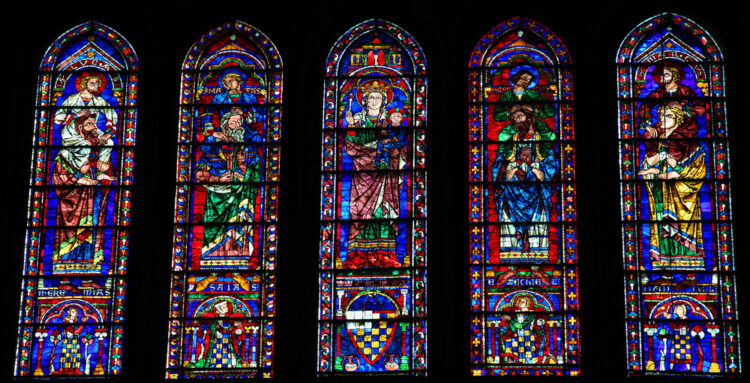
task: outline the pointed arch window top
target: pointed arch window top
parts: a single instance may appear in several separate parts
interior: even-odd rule
[[[579,334],[575,160],[571,61],[566,47],[548,28],[533,20],[517,17],[496,26],[479,41],[469,60],[469,119],[468,123],[470,162],[468,173],[470,185],[469,248],[471,263],[471,368],[473,376],[535,375],[576,376],[581,368]]]
[[[397,25],[387,21],[376,19],[371,19],[358,24],[342,35],[332,48],[326,61],[326,77],[347,76],[365,76],[369,74],[365,72],[375,67],[389,67],[404,75],[426,75],[426,64],[424,55],[421,48],[411,35]],[[374,53],[368,56],[369,52]]]
[[[541,46],[536,49],[537,53],[541,54],[553,61],[546,64],[551,65],[572,65],[570,57],[566,47],[559,38],[544,25],[534,20],[522,17],[516,17],[498,25],[485,35],[476,46],[470,58],[469,67],[491,66],[499,61],[491,59],[496,57],[494,48],[500,47],[513,49],[512,44],[514,37],[508,31],[517,30],[515,39],[519,40],[523,40],[523,34],[526,30],[532,32],[543,40]],[[546,52],[554,53],[554,55],[550,55]]]
[[[108,377],[120,374],[124,332],[129,241],[136,127],[138,79],[138,61],[132,47],[119,33],[97,22],[89,22],[71,29],[60,36],[48,49],[41,62],[37,89],[32,172],[29,194],[27,233],[15,375],[39,378],[55,375],[89,375]]]
[[[685,61],[710,61],[719,62],[723,61],[723,56],[712,36],[695,22],[683,16],[672,13],[665,13],[655,16],[643,22],[633,29],[623,41],[618,51],[616,63],[630,63],[659,60],[655,57],[650,58],[645,54],[657,47],[663,50],[666,58],[672,55]]]
[[[190,49],[183,63],[183,70],[197,69],[202,70],[210,70],[212,66],[219,66],[210,59],[220,56],[226,59],[233,52],[238,53],[242,56],[250,55],[258,66],[257,69],[281,69],[283,65],[281,57],[276,47],[267,36],[253,26],[241,21],[235,21],[222,24],[203,35]]]
[[[87,66],[94,66],[103,71],[134,71],[138,69],[138,59],[130,44],[118,32],[103,24],[91,21],[72,28],[59,37],[48,49],[44,56],[40,69],[42,71],[74,71]]]
[[[355,375],[425,375],[427,367],[426,258],[426,199],[425,164],[427,82],[424,57],[421,49],[410,35],[394,24],[380,20],[368,20],[350,29],[334,44],[326,63],[324,103],[321,215],[318,376]]]
[[[179,132],[178,171],[177,175],[170,322],[170,337],[167,366],[167,379],[273,377],[273,365],[278,206],[282,95],[282,62],[276,47],[262,32],[243,22],[237,21],[223,24],[207,32],[190,48],[183,64]],[[232,322],[220,318],[233,317]]]
[[[624,39],[617,54],[622,231],[628,342],[628,375],[633,376],[654,375],[731,377],[740,374],[740,350],[738,330],[730,193],[729,148],[726,114],[727,101],[724,97],[724,69],[722,55],[711,35],[689,18],[671,13],[662,13],[642,22]]]

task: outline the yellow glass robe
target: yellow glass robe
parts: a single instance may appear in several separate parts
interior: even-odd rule
[[[679,173],[679,178],[665,181],[658,179],[656,175],[648,174],[643,178],[656,181],[646,183],[649,205],[650,233],[650,255],[653,267],[664,270],[685,270],[705,267],[702,233],[700,201],[699,192],[703,185],[706,174],[705,151],[697,145],[690,155],[679,162],[673,169],[668,167],[666,160],[661,160],[652,167],[658,167],[662,173],[673,170]],[[668,143],[661,143],[659,153],[668,153]],[[643,166],[644,171],[651,167],[645,160]],[[666,138],[662,134],[659,138]]]

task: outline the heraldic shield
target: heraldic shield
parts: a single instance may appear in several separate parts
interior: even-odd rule
[[[347,331],[351,340],[359,354],[363,357],[368,364],[375,364],[381,358],[392,342],[398,323],[393,323],[389,324],[387,321],[372,322],[347,323]]]

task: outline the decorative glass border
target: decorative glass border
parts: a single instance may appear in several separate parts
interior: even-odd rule
[[[661,13],[642,22],[625,37],[616,55],[618,90],[618,130],[620,161],[622,226],[627,346],[627,371],[629,376],[686,376],[735,377],[741,373],[736,292],[736,275],[733,259],[729,156],[725,103],[725,79],[722,53],[711,35],[692,20],[674,13]],[[644,318],[639,314],[643,305],[643,288],[649,284],[641,282],[659,270],[645,271],[640,261],[643,243],[641,227],[649,222],[647,218],[641,218],[639,190],[646,184],[637,174],[638,144],[643,141],[638,131],[637,111],[633,107],[639,100],[634,77],[638,69],[662,59],[670,59],[685,62],[684,58],[663,48],[652,57],[637,51],[648,39],[663,31],[671,32],[672,28],[678,28],[697,42],[701,50],[696,57],[690,57],[689,63],[706,71],[704,96],[697,98],[708,103],[710,110],[709,137],[699,139],[711,148],[708,155],[714,167],[706,169],[714,176],[704,180],[711,185],[712,220],[701,219],[702,224],[713,225],[714,245],[717,262],[713,270],[685,270],[707,278],[707,286],[712,290],[709,295],[715,295],[720,308],[719,317],[706,321],[713,356],[705,356],[712,362],[693,370],[662,369],[654,355],[654,340],[661,323],[678,324],[682,322]],[[702,332],[695,332],[702,342],[706,335]],[[672,298],[679,298],[680,294],[673,293]],[[721,367],[716,362],[721,358]]]
[[[19,334],[14,375],[18,377],[30,377],[41,379],[70,378],[69,373],[104,378],[122,374],[122,343],[127,275],[127,261],[129,257],[129,237],[137,115],[138,59],[132,47],[123,36],[108,26],[92,21],[77,26],[62,34],[47,50],[41,61],[37,91],[27,228],[19,326]],[[60,108],[55,101],[60,96],[53,91],[53,79],[61,75],[77,73],[94,66],[78,61],[71,63],[59,62],[64,49],[85,36],[103,39],[115,49],[123,62],[110,62],[99,70],[120,78],[123,94],[117,97],[124,101],[116,108],[121,111],[120,123],[115,128],[121,131],[119,138],[122,142],[112,148],[118,163],[117,185],[105,187],[115,193],[113,226],[99,226],[112,232],[112,262],[109,266],[110,272],[106,275],[79,274],[73,273],[48,275],[40,268],[45,229],[51,225],[45,225],[48,194],[54,187],[46,183],[54,160],[50,151],[61,147],[52,143],[54,110]],[[97,322],[79,323],[96,334],[85,346],[86,351],[96,343],[96,355],[90,356],[97,362],[94,369],[83,368],[80,361],[74,363],[65,371],[61,368],[56,371],[50,361],[64,333],[65,321],[58,323],[38,323],[35,319],[40,303],[38,293],[50,297],[55,291],[43,291],[43,280],[95,278],[106,285],[97,290],[109,291],[102,302],[110,313]],[[55,342],[52,355],[39,352],[48,342]],[[66,302],[75,303],[76,299],[71,298],[55,304],[60,307]],[[88,107],[93,110],[107,108]]]
[[[318,357],[317,370],[319,376],[407,375],[424,376],[427,368],[426,259],[426,178],[425,144],[427,117],[426,105],[427,101],[426,65],[424,55],[418,43],[402,28],[390,22],[378,19],[371,19],[358,24],[342,35],[332,48],[326,61],[324,84],[322,157],[320,270],[319,274],[320,292],[318,323]],[[395,272],[403,270],[409,274],[411,294],[409,305],[414,315],[401,315],[398,320],[410,339],[404,343],[404,353],[411,356],[402,358],[398,369],[389,371],[347,372],[333,358],[333,350],[338,347],[334,327],[352,322],[335,318],[338,297],[334,296],[335,278],[356,270],[336,267],[333,251],[337,235],[337,223],[349,221],[336,219],[337,205],[340,201],[337,175],[343,172],[337,168],[337,162],[342,154],[338,152],[334,129],[338,129],[338,104],[340,84],[349,80],[367,76],[340,73],[341,60],[355,41],[373,31],[378,31],[397,41],[405,50],[410,59],[411,73],[400,73],[399,78],[408,79],[412,90],[411,98],[413,102],[409,117],[410,123],[405,129],[411,133],[413,138],[411,161],[412,167],[403,173],[411,177],[411,217],[399,219],[411,225],[409,253],[410,264],[398,268],[364,269],[375,272]]]
[[[177,148],[178,152],[175,203],[175,220],[172,263],[172,282],[170,300],[169,342],[166,379],[217,378],[273,378],[273,353],[274,343],[276,267],[278,239],[278,202],[281,147],[281,124],[283,65],[278,50],[268,37],[256,28],[240,20],[222,24],[203,35],[188,51],[182,66],[179,121]],[[193,189],[196,185],[192,161],[193,149],[199,145],[195,140],[196,127],[200,122],[196,115],[196,109],[199,105],[198,79],[201,75],[216,70],[203,67],[201,63],[210,44],[227,34],[240,35],[256,46],[253,54],[262,55],[262,67],[251,70],[265,76],[265,101],[261,106],[266,108],[266,137],[259,145],[264,147],[263,152],[265,167],[262,171],[262,183],[255,184],[263,195],[261,221],[248,223],[262,228],[259,237],[261,247],[260,262],[255,270],[191,271],[188,255],[190,246],[190,229],[193,225],[189,217]],[[185,313],[188,302],[187,295],[191,278],[220,274],[224,277],[239,273],[248,280],[256,280],[259,287],[257,302],[260,312],[251,318],[246,318],[249,324],[244,334],[246,353],[252,352],[252,360],[244,361],[236,367],[189,367],[184,355],[190,353],[192,345],[185,341],[197,337],[198,327],[193,322],[207,319],[187,317]],[[188,350],[182,347],[187,343]]]
[[[471,360],[472,376],[575,376],[580,374],[580,339],[577,249],[575,158],[575,138],[573,118],[572,63],[566,46],[553,32],[537,21],[523,17],[515,17],[500,24],[484,35],[472,52],[469,62],[469,99],[468,122],[469,154],[469,250],[471,266],[470,270],[471,324]],[[558,249],[559,259],[555,265],[561,268],[562,290],[565,298],[559,332],[547,336],[564,337],[565,359],[564,364],[518,365],[488,363],[486,338],[492,329],[485,319],[492,311],[486,307],[487,267],[494,265],[487,258],[487,228],[489,222],[485,221],[486,211],[490,198],[485,192],[491,178],[484,166],[484,148],[488,142],[485,135],[488,103],[485,90],[488,79],[486,72],[494,67],[488,66],[488,54],[495,43],[512,32],[532,33],[545,42],[554,61],[550,65],[557,70],[556,84],[559,96],[552,102],[559,108],[559,137],[556,141],[560,152],[559,181],[560,189],[558,221],[553,223],[559,226],[562,248]]]

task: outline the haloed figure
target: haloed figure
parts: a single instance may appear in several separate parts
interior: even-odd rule
[[[109,134],[105,134],[96,127],[96,113],[83,108],[72,121],[73,131],[63,131],[63,147],[55,158],[55,165],[52,176],[52,184],[61,187],[54,189],[58,197],[57,225],[61,227],[56,230],[54,243],[53,264],[53,272],[97,274],[104,257],[104,230],[96,227],[105,225],[106,208],[109,189],[96,186],[107,184],[115,179],[104,172],[110,170],[112,165],[109,159],[112,142]],[[74,286],[64,277],[59,288],[80,294],[79,286]],[[81,287],[103,287],[90,280],[83,280]]]
[[[251,93],[243,91],[242,87],[248,78],[241,70],[231,68],[224,72],[219,80],[224,90],[224,91],[214,97],[211,102],[213,104],[234,104],[238,105],[245,104],[257,104],[258,102],[257,97]]]
[[[532,261],[547,260],[549,256],[549,240],[548,225],[552,203],[551,199],[554,192],[554,186],[543,181],[549,181],[555,176],[557,166],[551,141],[555,140],[555,135],[544,122],[535,117],[531,107],[516,105],[511,110],[511,123],[500,132],[496,158],[492,168],[493,179],[496,183],[496,206],[500,221],[500,238],[501,258],[513,261]]]
[[[257,187],[246,184],[260,181],[260,163],[256,148],[252,143],[262,141],[260,134],[246,124],[250,120],[240,107],[236,106],[222,116],[219,127],[205,132],[203,141],[200,147],[202,155],[197,165],[196,178],[207,189],[203,221],[208,224],[204,229],[201,264],[207,266],[227,265],[238,266],[231,258],[240,256],[244,259],[250,256],[253,251],[249,226],[253,217]]]
[[[363,110],[353,115],[348,109],[344,117],[348,128],[354,128],[343,140],[346,152],[351,158],[355,172],[351,177],[351,187],[349,209],[349,215],[352,220],[348,237],[348,254],[343,266],[347,268],[380,267],[398,267],[402,265],[397,258],[396,239],[398,235],[398,223],[394,220],[400,216],[400,197],[399,188],[403,178],[398,172],[380,172],[376,170],[399,170],[405,165],[406,152],[402,144],[398,144],[398,139],[382,129],[356,129],[360,128],[384,128],[388,125],[386,109],[392,91],[387,83],[380,80],[372,80],[362,84],[357,92],[362,95],[359,100]],[[390,123],[401,122],[395,112]]]
[[[655,270],[673,271],[702,269],[705,267],[699,192],[703,185],[706,174],[705,152],[696,140],[698,127],[694,117],[688,117],[680,102],[672,101],[658,109],[659,121],[652,126],[647,126],[643,138],[650,139],[645,142],[646,151],[639,174],[646,180],[655,180],[646,184],[648,199],[650,226],[650,257]],[[686,279],[676,283],[676,288],[680,290],[697,284],[694,275],[688,274]],[[667,274],[652,282],[656,284],[672,284],[671,274]]]

